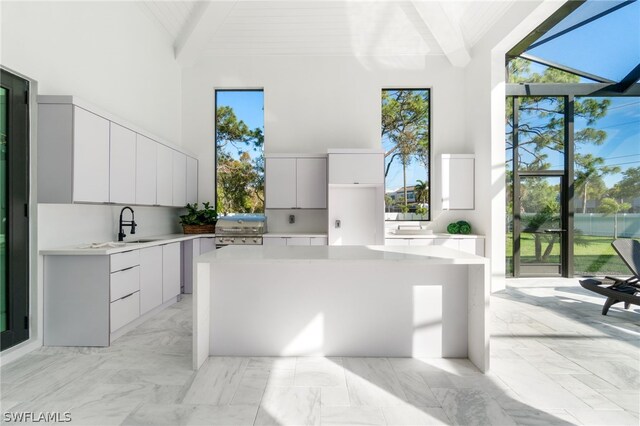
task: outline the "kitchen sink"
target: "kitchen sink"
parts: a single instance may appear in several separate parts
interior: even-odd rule
[[[137,239],[139,240],[134,240],[126,241],[123,243],[130,244],[138,244],[142,243],[155,242],[160,240],[158,239]]]

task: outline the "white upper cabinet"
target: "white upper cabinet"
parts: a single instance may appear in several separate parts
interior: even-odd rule
[[[198,162],[196,159],[187,156],[186,161],[187,159],[186,167],[187,165],[186,178],[186,202],[190,204],[196,203],[198,200]]]
[[[113,203],[126,204],[134,204],[136,201],[136,158],[137,154],[136,143],[136,133],[111,121],[110,126],[110,196],[109,201]]]
[[[441,158],[442,210],[471,210],[475,208],[474,198],[475,190],[475,162],[473,154],[442,154]]]
[[[173,187],[172,192],[173,206],[184,207],[187,202],[187,178],[187,158],[185,154],[172,150],[173,162],[173,181],[172,179]]]
[[[136,204],[143,205],[156,205],[157,165],[157,142],[137,133],[136,154]]]
[[[157,144],[157,204],[163,206],[173,206],[173,150],[163,145]]]
[[[265,208],[296,208],[296,158],[266,158],[265,163]]]
[[[297,162],[296,181],[297,185],[296,190],[297,208],[326,208],[327,204],[327,180],[326,175],[327,171],[326,158],[298,158]]]
[[[329,184],[384,184],[384,169],[383,153],[359,153],[355,152],[351,153],[336,153],[330,152],[328,157],[329,161]]]
[[[174,149],[164,142],[131,124],[75,97],[74,96],[38,96],[38,203],[108,203],[140,205],[184,206],[189,201],[194,203],[197,199],[197,160],[187,155],[179,148]]]
[[[266,189],[265,200],[267,209],[287,209],[296,208],[313,209],[326,208],[327,193],[326,164],[326,158],[308,157],[291,157],[267,157],[265,161],[266,180]]]
[[[109,121],[97,115],[78,107],[74,107],[73,134],[73,202],[89,202],[102,203],[109,202],[109,136],[110,130]]]

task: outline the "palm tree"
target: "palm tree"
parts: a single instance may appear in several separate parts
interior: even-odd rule
[[[415,199],[417,203],[427,203],[429,194],[428,191],[428,184],[425,182],[421,180],[417,180],[417,182],[414,187],[414,193]]]

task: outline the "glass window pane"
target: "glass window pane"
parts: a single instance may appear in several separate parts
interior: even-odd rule
[[[218,214],[245,213],[264,213],[264,204],[264,103],[263,90],[217,90],[216,95],[216,208]]]
[[[430,214],[430,109],[430,91],[426,89],[387,89],[382,91],[382,111],[381,124],[382,146],[385,151],[385,220],[430,220]]]
[[[607,15],[566,33],[548,42],[528,50],[527,53],[550,61],[616,81],[622,80],[640,61],[640,2],[634,2]]]
[[[574,202],[575,214],[574,268],[576,275],[599,275],[614,274],[629,275],[628,269],[617,256],[610,244],[616,238],[640,238],[640,97],[622,97],[618,98],[576,98],[576,106],[581,105],[580,111],[576,110],[575,129],[575,186]],[[603,117],[593,122],[585,111],[595,110]]]
[[[519,97],[518,116],[518,147],[517,151],[519,171],[564,170],[564,97]]]

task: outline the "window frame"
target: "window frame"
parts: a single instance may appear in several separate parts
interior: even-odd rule
[[[263,92],[263,125],[264,123],[264,95],[265,91],[263,87],[251,88],[244,88],[214,88],[214,92],[213,96],[214,100],[214,124],[213,128],[214,132],[213,136],[214,158],[214,194],[213,207],[215,211],[217,211],[218,191],[217,193],[218,184],[217,186],[218,170],[218,152],[216,139],[217,137],[217,128],[218,92]],[[265,148],[263,144],[263,158],[265,155]],[[266,209],[266,198],[265,200],[265,211]]]
[[[382,120],[382,93],[385,91],[424,91],[428,92],[428,97],[429,101],[428,108],[428,133],[429,137],[428,160],[429,166],[427,172],[428,193],[427,204],[429,206],[426,219],[387,219],[385,216],[385,224],[401,224],[406,222],[410,223],[431,222],[433,217],[432,190],[433,150],[433,139],[432,134],[433,126],[432,122],[433,88],[429,86],[422,87],[410,86],[405,87],[397,86],[383,86],[380,91],[381,99],[380,106],[381,110],[380,117],[380,123]],[[385,174],[384,179],[384,194],[386,198],[386,187],[387,183]],[[383,172],[386,167],[386,156],[384,159]],[[384,206],[386,216],[386,199]],[[382,136],[380,143],[382,146]]]

